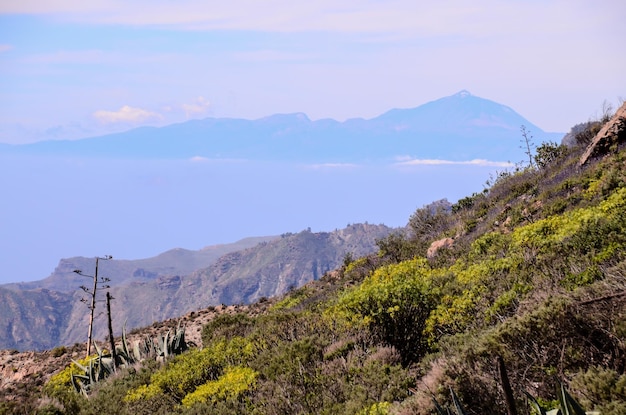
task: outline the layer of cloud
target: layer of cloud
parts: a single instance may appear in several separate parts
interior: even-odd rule
[[[198,0],[189,0],[176,2],[139,0],[128,3],[117,0],[103,0],[77,3],[69,0],[51,0],[44,2],[33,0],[0,3],[0,13],[53,14],[57,18],[84,23],[125,24],[133,26],[154,25],[193,30],[254,30],[278,32],[327,31],[333,32],[372,33],[388,36],[392,34],[438,36],[482,36],[486,34],[509,33],[513,31],[528,32],[528,21],[532,22],[533,33],[578,30],[571,15],[586,13],[590,20],[617,20],[618,13],[607,13],[608,5],[582,1],[577,7],[571,7],[571,3],[564,0],[554,0],[534,3],[530,8],[526,2],[513,2],[501,0],[478,0],[470,3],[464,0],[454,0],[443,2],[432,2],[405,0],[366,2],[355,0],[322,0],[314,2],[296,2],[285,0],[234,0],[230,2],[209,2]]]
[[[211,158],[203,156],[196,155],[196,156],[191,157],[187,160],[191,163],[202,163],[223,164],[242,164],[247,163],[251,160],[240,158]]]
[[[71,33],[78,27],[78,44],[55,44],[64,36],[50,36],[51,48],[41,41],[34,47],[27,47],[29,39],[4,39],[18,50],[0,55],[14,60],[2,68],[26,81],[25,74],[50,83],[37,90],[70,90],[55,65],[68,64],[67,76],[82,88],[97,77],[107,96],[88,94],[113,109],[126,102],[116,100],[130,95],[157,103],[168,103],[172,109],[149,106],[174,123],[206,114],[254,119],[274,113],[302,111],[314,119],[329,118],[375,117],[391,108],[409,108],[466,87],[482,96],[510,105],[544,130],[563,131],[588,118],[602,101],[623,94],[621,72],[625,66],[623,54],[614,53],[625,32],[623,24],[614,24],[626,6],[612,2],[550,0],[539,2],[516,2],[493,0],[431,2],[402,0],[359,2],[355,0],[292,2],[284,0],[218,2],[147,0],[124,2],[117,0],[98,0],[77,3],[70,0],[25,0],[0,2],[0,13],[37,14],[35,19],[3,15],[4,19],[57,25]],[[95,41],[119,29],[124,33],[147,30],[131,42]],[[604,59],[580,61],[579,50],[595,50]],[[213,105],[208,106],[185,100],[204,92]],[[111,98],[110,84],[129,92]],[[93,74],[70,65],[93,65]],[[213,34],[181,33],[190,30],[217,31]],[[86,33],[93,33],[94,41],[82,42]],[[56,120],[47,109],[36,111]],[[154,41],[153,35],[161,36],[167,42]],[[55,106],[63,109],[76,99]],[[17,108],[15,99],[3,99]],[[94,72],[110,68],[104,76]],[[29,96],[27,105],[39,100]],[[172,49],[179,38],[182,43]]]
[[[93,113],[93,117],[99,121],[106,124],[117,123],[137,124],[149,121],[161,120],[161,115],[156,113],[139,108],[136,108],[126,105],[115,111],[100,110]]]
[[[420,166],[425,165],[429,166],[442,165],[465,165],[469,166],[492,167],[498,167],[509,168],[514,166],[514,164],[509,162],[493,161],[481,159],[477,159],[465,161],[458,161],[435,159],[411,159],[397,162],[395,166]]]
[[[194,156],[190,158],[189,161],[195,163],[205,163],[211,161],[211,159],[206,157],[200,156]]]
[[[350,163],[323,163],[319,164],[315,164],[307,165],[306,168],[316,170],[340,169],[350,169],[358,167],[358,165]]]
[[[14,48],[13,47],[13,46],[8,44],[0,44],[0,53],[8,51]]]
[[[193,103],[187,104],[182,104],[181,106],[187,117],[188,118],[198,115],[206,114],[210,107],[211,103],[203,97],[199,96]]]

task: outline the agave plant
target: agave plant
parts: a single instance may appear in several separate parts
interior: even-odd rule
[[[185,338],[185,327],[179,323],[174,333],[170,329],[166,334],[152,338],[147,336],[140,340],[136,340],[133,345],[132,352],[126,334],[126,324],[124,324],[122,335],[122,344],[116,348],[121,365],[126,365],[150,359],[164,360],[171,356],[180,354],[192,347],[197,346],[192,342],[187,342]]]
[[[438,415],[466,415],[467,413],[461,403],[458,397],[452,388],[450,388],[450,391],[454,407],[454,411],[448,407],[444,407],[438,403],[434,396],[432,397],[435,408]]]
[[[558,382],[557,391],[557,399],[558,397],[560,407],[547,411],[543,409],[532,395],[525,391],[524,392],[528,399],[530,404],[539,415],[600,415],[600,412],[590,411],[585,411],[581,406],[569,393],[561,382]]]
[[[185,329],[179,322],[175,332],[172,336],[170,330],[163,336],[156,339],[156,356],[157,360],[165,360],[171,356],[180,354],[189,349],[189,345],[185,340]]]
[[[107,354],[94,343],[97,355],[89,360],[88,366],[84,366],[77,362],[73,361],[84,373],[79,375],[72,374],[71,378],[71,382],[77,392],[87,396],[94,384],[105,378],[115,371],[115,365],[112,357],[110,353]]]
[[[125,321],[122,331],[122,339],[121,346],[116,347],[116,355],[118,359],[117,365],[122,366],[128,366],[133,364],[139,361],[139,360],[135,354],[130,352],[130,350],[128,346],[128,342],[126,332],[126,323]]]
[[[71,382],[77,392],[87,396],[94,384],[114,373],[117,367],[127,367],[135,363],[148,359],[166,360],[170,356],[181,354],[194,344],[187,343],[185,339],[185,328],[179,323],[173,336],[169,330],[165,335],[153,339],[146,337],[141,341],[135,341],[132,353],[129,347],[126,331],[126,322],[123,327],[121,345],[116,347],[116,355],[117,359],[114,363],[112,354],[101,349],[94,343],[97,355],[91,358],[87,366],[73,361],[83,373],[71,376]]]

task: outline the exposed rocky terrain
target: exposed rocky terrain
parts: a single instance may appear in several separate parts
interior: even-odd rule
[[[10,402],[36,400],[41,394],[39,388],[47,382],[54,373],[67,366],[74,360],[84,359],[86,352],[86,345],[82,343],[77,343],[72,346],[65,347],[61,346],[49,350],[20,352],[14,349],[6,349],[0,350],[0,401]],[[185,327],[185,336],[188,342],[202,348],[201,332],[203,325],[222,314],[231,314],[244,311],[249,311],[251,307],[242,305],[230,306],[221,306],[210,307],[187,314],[179,318],[157,322],[149,326],[133,330],[128,333],[128,342],[132,344],[147,337],[154,339],[165,334],[170,330],[174,330],[179,323]],[[261,313],[272,303],[268,301],[256,305],[250,310],[255,313]],[[101,338],[97,343],[103,348],[107,348],[108,342]],[[117,337],[115,343],[120,344],[121,338]]]
[[[120,333],[123,323],[130,329],[177,317],[210,306],[241,304],[249,304],[261,298],[281,295],[290,289],[318,279],[326,272],[338,267],[346,254],[360,256],[376,251],[376,241],[388,235],[393,230],[383,225],[356,224],[337,231],[313,233],[308,230],[293,234],[247,240],[248,247],[217,257],[214,252],[173,250],[149,260],[131,261],[99,261],[99,275],[109,277],[110,292],[113,297],[112,312],[115,334]],[[0,348],[23,350],[42,350],[85,341],[89,322],[89,309],[81,300],[89,297],[78,287],[90,280],[73,272],[77,268],[88,270],[94,266],[94,260],[85,258],[64,259],[51,276],[43,281],[0,288]],[[107,334],[107,324],[102,303],[98,301],[94,325],[94,337],[103,339]]]

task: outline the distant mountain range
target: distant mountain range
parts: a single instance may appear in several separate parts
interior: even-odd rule
[[[100,261],[99,275],[110,278],[110,291],[114,299],[112,310],[115,331],[118,335],[125,320],[129,329],[145,326],[212,305],[252,303],[262,297],[272,297],[322,277],[324,273],[340,266],[346,253],[358,257],[377,251],[376,241],[388,235],[393,230],[385,225],[355,224],[340,230],[316,233],[305,231],[273,237],[249,238],[233,244],[209,247],[199,251],[171,250],[153,258],[132,261],[124,260]],[[0,349],[39,350],[86,341],[89,310],[80,300],[86,295],[78,287],[91,281],[74,273],[75,268],[93,276],[94,258],[76,258],[62,259],[52,275],[41,281],[0,286]],[[94,328],[95,338],[102,339],[106,334],[106,319],[102,314],[104,307],[98,306]]]
[[[411,109],[393,109],[373,119],[354,118],[341,122],[332,119],[310,120],[304,113],[278,114],[255,120],[224,118],[209,118],[161,127],[143,127],[120,133],[71,141],[65,140],[46,141],[23,145],[0,145],[0,153],[170,159],[174,158],[247,159],[274,161],[330,162],[372,162],[393,160],[402,157],[425,159],[442,159],[459,161],[477,159],[484,159],[515,162],[520,160],[520,128],[523,124],[538,142],[550,140],[559,142],[564,134],[545,132],[507,106],[463,92],[439,99]]]
[[[159,128],[145,127],[121,133],[76,140],[46,141],[22,145],[0,144],[0,154],[12,160],[14,155],[93,157],[105,159],[144,159],[237,159],[305,163],[380,163],[409,158],[461,161],[480,159],[517,162],[525,158],[520,146],[520,128],[523,124],[532,134],[536,143],[547,140],[560,141],[562,133],[547,133],[508,107],[461,91],[457,94],[439,99],[411,109],[394,109],[372,119],[351,119],[341,122],[330,119],[312,121],[303,113],[275,115],[256,120],[209,118]],[[337,267],[346,253],[361,255],[376,251],[375,241],[392,231],[386,226],[354,225],[342,230],[325,233],[304,232],[280,237],[242,241],[235,246],[196,251],[172,250],[150,259],[131,261],[105,261],[101,272],[113,280],[111,291],[116,299],[113,316],[119,325],[127,318],[129,327],[145,325],[210,305],[252,302],[263,296],[274,296],[318,278],[325,272]],[[84,340],[87,322],[86,307],[79,301],[82,293],[78,288],[86,279],[72,272],[77,268],[91,274],[93,258],[63,259],[51,276],[41,281],[0,286],[0,348],[40,349]],[[37,204],[23,204],[23,209],[41,205],[41,198],[48,197],[48,205],[62,204],[54,197],[81,194],[83,188],[70,186],[65,170],[59,168],[63,174],[43,173],[41,181],[36,181]],[[106,196],[133,200],[123,188]],[[102,176],[96,176],[95,183],[102,183],[110,177],[112,170],[102,169]],[[104,337],[104,319],[99,318],[95,335]],[[56,189],[46,196],[42,189]],[[52,186],[50,180],[59,181],[61,185]],[[20,182],[16,180],[14,187],[22,190]],[[276,190],[288,194],[288,187]],[[58,217],[69,212],[62,209]]]
[[[154,280],[159,277],[173,275],[186,275],[209,266],[226,254],[251,248],[263,242],[267,242],[279,238],[279,236],[268,236],[266,237],[249,237],[233,243],[208,246],[199,250],[191,250],[176,248],[165,252],[151,258],[134,260],[123,260],[115,259],[100,263],[100,274],[111,278],[109,285],[114,287],[122,286],[128,283],[141,283]],[[63,292],[74,292],[78,286],[87,283],[85,277],[73,272],[78,269],[89,275],[93,275],[95,263],[94,258],[74,257],[61,260],[51,275],[44,279],[35,281],[4,284],[0,288],[5,288],[13,290],[29,290],[42,289]]]

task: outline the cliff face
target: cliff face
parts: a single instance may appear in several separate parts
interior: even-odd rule
[[[210,301],[220,304],[245,304],[253,302],[262,297],[270,297],[282,294],[292,288],[299,287],[311,281],[319,279],[325,273],[340,266],[346,254],[350,253],[355,257],[362,256],[377,250],[376,241],[389,234],[390,229],[382,225],[357,224],[335,232],[323,233],[314,233],[307,231],[294,235],[286,236],[278,240],[247,250],[238,252],[224,257],[210,268],[199,272],[197,276],[206,281],[219,276],[212,288],[213,295]]]
[[[61,337],[65,327],[69,324],[69,318],[73,307],[72,300],[72,295],[41,289],[26,291],[11,291],[0,288],[0,347],[6,349],[42,349],[54,344]]]
[[[179,248],[169,250],[154,257],[135,260],[124,260],[114,259],[100,262],[100,276],[111,277],[110,286],[118,286],[133,283],[152,281],[162,276],[185,275],[209,266],[216,261],[223,255],[255,246],[259,243],[268,241],[278,238],[276,236],[246,238],[234,243],[208,246],[199,250],[190,250]],[[90,275],[94,275],[94,258],[74,257],[61,259],[52,274],[45,279],[30,282],[5,284],[0,287],[13,290],[31,290],[39,288],[71,293],[87,281],[84,276],[76,274],[74,270],[79,269]]]

